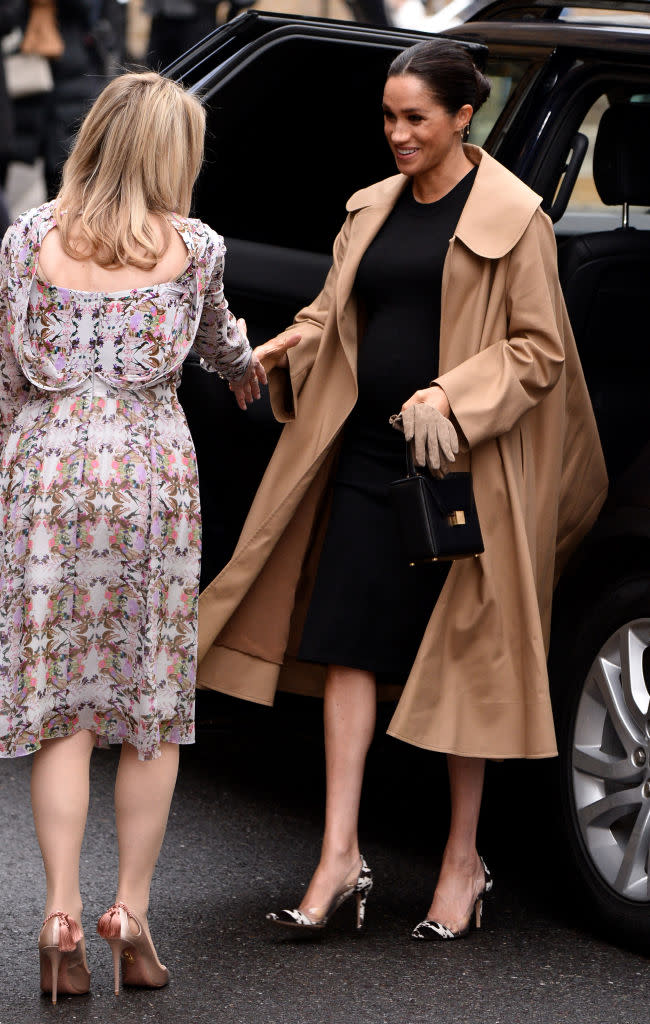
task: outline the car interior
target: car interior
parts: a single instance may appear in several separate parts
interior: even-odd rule
[[[555,224],[560,278],[599,427],[611,481],[616,481],[649,444],[645,379],[650,368],[649,350],[638,341],[645,336],[645,286],[650,277],[650,192],[644,167],[650,121],[649,83],[631,78],[627,82],[618,74],[610,80],[600,78],[587,84],[575,97],[545,149],[545,172],[536,177],[536,187],[544,196],[544,206]],[[623,450],[620,443],[622,421],[626,423],[627,444]]]
[[[598,422],[610,473],[614,477],[627,465],[648,439],[647,412],[647,382],[650,359],[648,347],[641,343],[646,335],[645,291],[650,280],[650,230],[640,230],[629,224],[629,206],[650,207],[650,180],[646,171],[650,134],[650,102],[615,102],[606,109],[599,123],[593,154],[593,179],[599,196],[605,205],[618,208],[621,213],[620,225],[617,229],[579,234],[563,239],[559,249],[559,270],[569,313]],[[621,425],[624,421],[629,448],[621,452]]]

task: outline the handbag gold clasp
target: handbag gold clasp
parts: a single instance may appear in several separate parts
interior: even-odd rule
[[[465,512],[462,510],[456,510],[447,517],[447,521],[450,526],[456,526],[465,525],[466,521]]]

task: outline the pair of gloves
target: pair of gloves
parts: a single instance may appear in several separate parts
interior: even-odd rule
[[[390,425],[403,433],[407,442],[413,442],[415,463],[420,466],[426,465],[434,476],[445,476],[459,451],[459,445],[457,433],[452,422],[431,405],[419,403],[409,406],[400,413],[390,417]]]

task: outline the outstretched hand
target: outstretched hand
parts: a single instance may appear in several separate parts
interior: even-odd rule
[[[288,364],[287,351],[300,343],[301,337],[300,333],[288,334],[286,332],[253,349],[254,355],[258,358],[264,369],[267,373],[276,368],[286,368]]]
[[[287,351],[298,345],[301,339],[301,334],[283,334],[272,339],[254,349],[246,376],[238,382],[230,382],[229,387],[235,396],[239,408],[245,411],[248,405],[261,397],[260,385],[266,385],[268,372],[277,367],[288,367]],[[238,326],[242,332],[246,332],[246,325],[244,320],[238,320]]]

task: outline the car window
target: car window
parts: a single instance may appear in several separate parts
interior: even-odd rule
[[[603,92],[591,106],[578,130],[588,138],[588,149],[564,215],[557,223],[556,228],[559,234],[587,233],[619,227],[622,219],[622,208],[605,205],[600,198],[593,178],[593,151],[601,117],[610,104],[607,95]],[[629,224],[639,229],[650,230],[650,210],[646,207],[629,206]],[[648,102],[650,96],[639,93],[629,98],[629,102]]]
[[[395,165],[384,139],[381,100],[387,68],[398,50],[393,47],[364,47],[327,38],[283,37],[263,47],[223,82],[208,102],[207,164],[199,181],[197,208],[227,236],[289,248],[327,253],[345,217],[345,201],[354,191],[395,172]]]
[[[633,27],[639,27],[646,28],[650,27],[650,14],[633,10],[623,10],[624,4],[616,3],[609,9],[600,10],[578,6],[574,7],[568,6],[561,9],[558,16],[559,21],[577,24],[610,26]]]
[[[267,43],[224,80],[207,100],[208,122],[206,163],[198,184],[196,208],[226,236],[248,241],[327,254],[344,219],[346,200],[354,191],[397,172],[384,137],[381,101],[387,69],[400,48],[394,44],[364,45],[355,40],[348,41],[301,37],[285,37]],[[498,59],[488,66],[494,92],[474,121],[471,140],[481,145],[529,63],[524,59],[513,61]]]
[[[492,55],[488,60],[485,72],[491,83],[491,92],[489,98],[472,119],[470,141],[476,145],[483,146],[489,134],[510,97],[528,69],[530,62],[524,59],[511,59]]]

